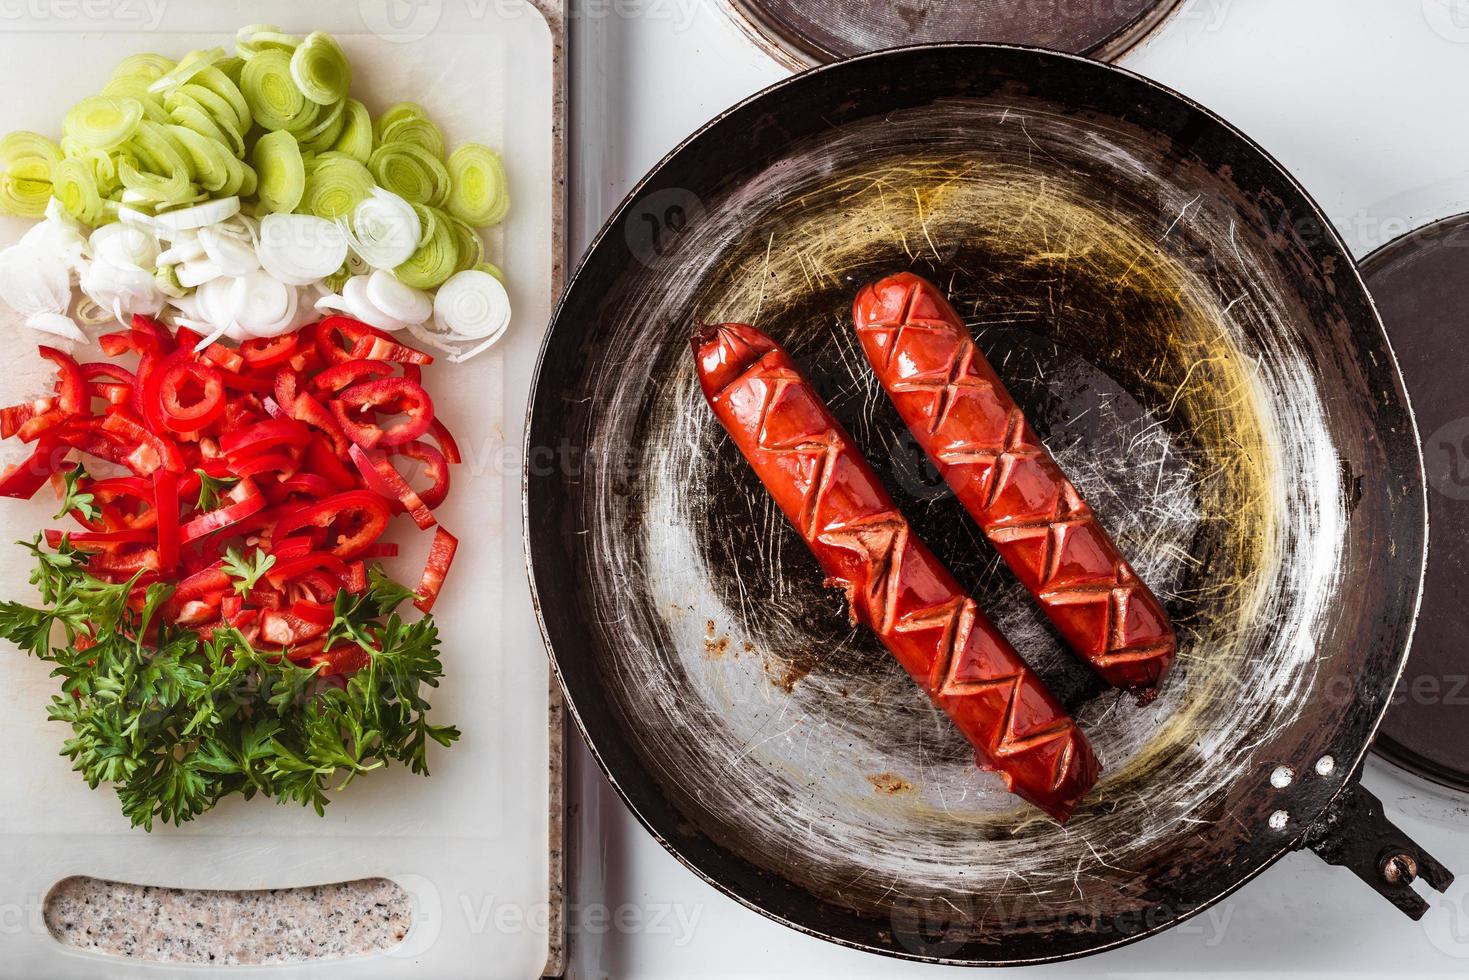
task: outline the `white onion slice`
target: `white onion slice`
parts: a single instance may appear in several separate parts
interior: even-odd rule
[[[256,337],[273,337],[285,332],[296,315],[298,299],[296,288],[284,283],[267,273],[258,271],[238,279],[243,285],[242,301],[234,316],[234,321],[248,335]]]
[[[281,282],[293,285],[303,285],[336,272],[347,258],[348,245],[344,231],[334,222],[309,215],[276,213],[267,215],[260,223],[257,251],[261,265]]]
[[[347,307],[347,312],[354,318],[382,330],[393,332],[404,329],[408,324],[389,315],[375,305],[369,297],[367,285],[368,276],[354,276],[347,281],[343,288],[343,298]]]
[[[211,262],[219,268],[221,275],[243,276],[258,269],[260,264],[251,241],[241,230],[229,230],[229,224],[201,227],[197,235],[198,240]]]
[[[202,284],[196,292],[195,310],[198,319],[216,329],[226,329],[235,322],[237,314],[244,302],[245,287],[242,280],[231,277],[218,277]]]
[[[318,298],[313,305],[316,310],[322,312],[332,311],[350,314],[350,310],[343,295],[333,293],[329,293]]]
[[[92,232],[89,243],[91,252],[95,259],[117,266],[135,266],[151,270],[157,262],[160,247],[157,238],[147,229],[140,226],[114,222],[97,228]]]
[[[81,276],[79,284],[82,291],[101,307],[115,311],[125,310],[129,313],[157,314],[162,308],[167,298],[158,287],[152,271],[135,266],[118,266],[101,260],[92,262]]]
[[[359,203],[352,213],[349,224],[351,250],[373,269],[392,269],[406,261],[416,251],[421,231],[421,225],[417,213],[409,203],[399,196],[376,186],[368,198]]]
[[[184,262],[205,257],[206,252],[194,230],[179,233],[173,237],[170,246],[159,253],[156,259],[157,266],[174,265]]]
[[[238,213],[240,209],[240,199],[236,196],[213,200],[185,208],[158,213],[152,220],[159,230],[161,235],[165,232],[175,232],[202,227],[219,223]]]
[[[158,223],[154,217],[138,210],[124,206],[119,206],[116,212],[119,221],[153,230],[158,229]]]
[[[26,318],[25,326],[81,343],[86,343],[88,339],[73,320],[64,314],[51,312],[33,314]]]
[[[426,292],[403,284],[390,272],[380,269],[375,271],[366,279],[366,298],[385,315],[403,323],[423,323],[433,314],[433,298]]]
[[[220,266],[210,259],[206,258],[201,258],[180,263],[174,267],[180,285],[186,288],[193,288],[219,278],[227,274]]]
[[[511,317],[511,307],[508,293],[498,279],[483,271],[465,270],[450,277],[439,289],[433,300],[434,318],[440,333],[478,340],[497,338],[507,330]]]

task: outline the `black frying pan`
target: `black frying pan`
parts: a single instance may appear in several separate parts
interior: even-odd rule
[[[1450,876],[1393,828],[1355,778],[1403,664],[1419,596],[1425,544],[1424,482],[1417,438],[1393,354],[1351,259],[1310,198],[1265,152],[1206,110],[1142,78],[1085,60],[1026,48],[957,45],[906,49],[847,61],[785,81],[724,114],[672,153],[636,188],[598,237],[562,302],[544,348],[529,418],[525,488],[527,550],[544,633],[581,728],[613,784],[650,831],[687,865],[742,902],[790,925],[844,944],[901,956],[974,964],[1024,963],[1084,955],[1157,931],[1201,910],[1303,844],[1350,868],[1411,915],[1427,908],[1408,883],[1416,873],[1442,889]],[[686,343],[695,320],[753,320],[789,347],[888,481],[903,510],[1081,721],[1107,772],[1064,829],[1008,795],[870,636],[848,627],[840,603],[700,400]],[[847,309],[864,280],[909,267],[945,285],[1030,418],[1176,619],[1181,660],[1154,704],[1105,689],[1062,648],[917,452],[854,349]]]

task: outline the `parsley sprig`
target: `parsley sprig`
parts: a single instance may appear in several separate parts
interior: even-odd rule
[[[49,718],[70,724],[73,733],[61,750],[91,787],[111,783],[131,824],[151,830],[155,819],[176,825],[193,819],[233,793],[251,799],[257,794],[311,806],[321,815],[332,790],[342,788],[357,775],[399,762],[426,776],[428,743],[448,746],[460,736],[457,727],[429,724],[424,689],[436,687],[442,674],[437,629],[430,616],[407,624],[393,610],[412,593],[375,570],[364,595],[338,594],[327,649],[337,642],[359,643],[372,654],[367,664],[341,686],[322,680],[319,671],[258,650],[237,629],[217,629],[207,641],[189,629],[169,625],[155,614],[173,591],[163,582],[147,586],[141,604],[127,601],[136,583],[106,583],[85,572],[85,557],[64,538],[55,552],[42,547],[39,537],[27,546],[38,562],[30,578],[41,594],[40,606],[0,602],[0,635],[52,665],[61,689],[49,705]],[[64,635],[64,643],[52,644],[53,631]]]

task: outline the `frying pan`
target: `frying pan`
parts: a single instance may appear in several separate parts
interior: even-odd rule
[[[528,563],[545,637],[579,726],[612,784],[653,835],[690,868],[743,903],[804,932],[884,954],[962,964],[1029,964],[1091,953],[1164,929],[1217,901],[1293,849],[1307,846],[1349,869],[1415,918],[1428,907],[1409,884],[1416,875],[1442,890],[1452,876],[1385,820],[1356,778],[1406,655],[1421,587],[1426,531],[1424,477],[1413,419],[1390,345],[1349,255],[1311,199],[1262,149],[1205,109],[1146,79],[1081,58],[1014,46],[948,45],[902,49],[840,62],[780,83],[721,115],[659,163],[605,226],[564,296],[543,348],[528,419],[524,491]],[[841,604],[700,399],[687,344],[696,321],[751,320],[786,344],[877,467],[912,523],[1082,723],[1106,772],[1064,828],[1011,797],[871,636],[848,625]],[[1175,618],[1180,660],[1155,702],[1103,688],[1057,641],[913,445],[855,349],[847,311],[862,282],[909,267],[944,285],[1034,425]]]

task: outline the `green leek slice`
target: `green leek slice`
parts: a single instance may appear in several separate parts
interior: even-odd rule
[[[371,116],[364,104],[357,100],[349,98],[345,100],[342,129],[331,149],[347,154],[364,164],[368,163],[373,147],[373,133]]]
[[[266,24],[258,24],[240,28],[236,35],[236,54],[247,61],[264,52],[277,51],[290,55],[300,43],[300,38],[281,32],[277,26]]]
[[[407,261],[392,270],[397,279],[404,284],[419,289],[432,289],[438,287],[456,272],[459,260],[456,242],[448,221],[435,221],[433,232],[428,241],[420,246]]]
[[[320,105],[330,105],[341,101],[347,95],[351,80],[351,68],[346,58],[335,40],[326,32],[317,31],[312,33],[296,48],[291,57],[290,67],[292,78],[305,97]]]
[[[60,162],[52,171],[53,193],[67,213],[85,225],[94,226],[103,223],[105,210],[92,169],[84,159],[68,158]]]
[[[411,202],[435,206],[442,205],[450,193],[450,177],[444,163],[419,145],[405,142],[383,144],[374,150],[368,162],[368,168],[379,185]]]
[[[306,170],[305,192],[296,210],[331,220],[347,217],[373,190],[373,178],[367,168],[357,161],[344,155],[323,155],[314,158]]]
[[[492,263],[486,262],[482,262],[473,267],[473,271],[482,271],[492,276],[498,280],[503,284],[505,283],[505,277],[503,272],[499,267]]]
[[[298,130],[307,126],[315,117],[316,105],[305,98],[292,79],[290,71],[290,56],[278,49],[265,49],[249,59],[242,72],[240,87],[255,122],[267,130]]]
[[[306,187],[306,177],[299,144],[288,132],[278,131],[263,135],[256,143],[252,155],[252,162],[259,179],[256,190],[260,212],[293,212],[301,202]]]
[[[150,84],[174,69],[177,62],[160,54],[152,53],[140,53],[125,57],[115,68],[111,77],[113,81],[120,81],[124,79],[135,79]]]
[[[344,123],[345,113],[345,101],[339,101],[329,106],[319,106],[316,120],[309,128],[295,134],[305,150],[312,152],[320,152],[329,151],[339,136]]]
[[[191,51],[180,60],[177,65],[150,85],[150,90],[159,92],[174,88],[189,81],[202,71],[226,58],[226,54],[220,46],[209,49],[202,49]]]
[[[379,143],[407,142],[420,146],[436,158],[443,159],[445,144],[441,130],[419,107],[413,106],[418,112],[401,111],[394,116],[392,108],[379,122]]]
[[[449,213],[476,228],[492,226],[501,222],[508,212],[510,204],[507,181],[500,155],[490,148],[478,143],[464,143],[450,155],[447,165],[451,187],[446,204]]]
[[[143,107],[136,99],[93,96],[78,102],[67,114],[63,122],[63,135],[87,146],[99,149],[110,149],[130,139],[143,116]]]
[[[459,255],[458,265],[455,271],[461,271],[472,268],[482,262],[485,257],[485,248],[483,240],[474,228],[451,214],[439,212],[436,218],[447,223],[454,238]]]

